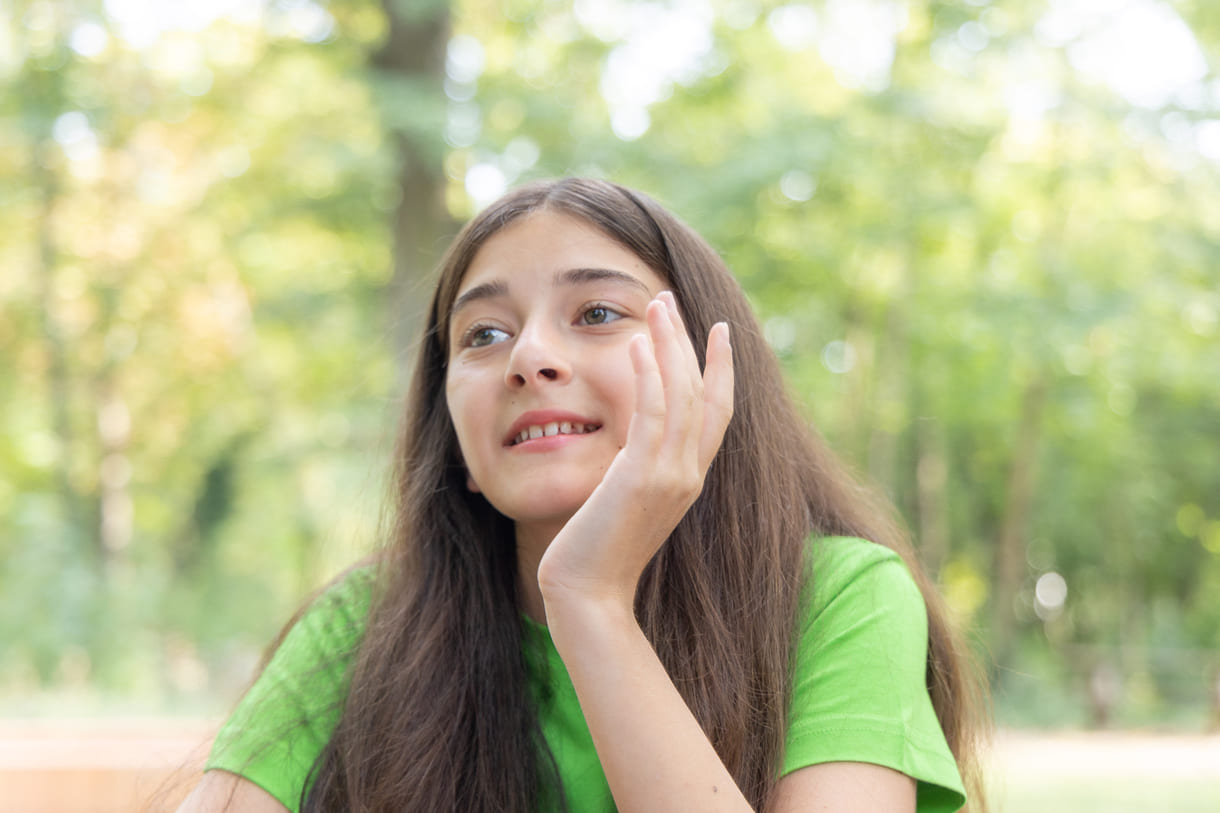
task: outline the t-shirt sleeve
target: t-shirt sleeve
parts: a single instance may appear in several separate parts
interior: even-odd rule
[[[922,813],[958,810],[966,800],[957,766],[940,727],[926,687],[927,615],[922,596],[902,560],[890,549],[860,539],[828,538],[813,541],[811,591],[796,654],[792,702],[782,774],[824,762],[855,761],[887,766],[917,779],[917,808]]]
[[[346,698],[354,652],[362,636],[371,596],[371,572],[358,569],[322,594],[304,612],[287,633],[262,672],[219,731],[204,770],[223,769],[259,785],[293,812],[297,813],[309,773],[336,726]]]

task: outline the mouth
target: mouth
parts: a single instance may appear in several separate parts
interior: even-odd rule
[[[532,424],[523,428],[516,434],[510,438],[506,445],[514,446],[529,440],[560,435],[575,435],[588,434],[597,431],[601,428],[601,424],[564,421],[552,421],[539,424]]]

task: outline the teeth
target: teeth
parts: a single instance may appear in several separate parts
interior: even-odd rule
[[[600,427],[595,424],[585,424],[566,422],[551,422],[544,425],[531,426],[521,431],[514,439],[514,444],[542,437],[549,437],[561,434],[571,434],[575,435],[591,433]]]

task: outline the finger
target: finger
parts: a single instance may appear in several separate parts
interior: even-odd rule
[[[664,390],[654,351],[648,336],[639,334],[631,338],[628,349],[635,377],[635,411],[628,429],[628,443],[641,442],[648,444],[655,442],[664,429],[666,410]]]
[[[670,311],[670,307],[661,296],[649,305],[647,313],[656,359],[665,396],[666,419],[665,424],[668,453],[694,456],[697,450],[698,427],[701,420],[701,396],[692,383],[690,364],[681,346],[681,342]]]
[[[694,346],[687,331],[679,310],[675,296],[672,291],[663,291],[657,296],[666,304],[671,323],[675,331],[675,336],[686,358],[688,370],[691,377],[692,388],[697,392],[701,389],[702,380],[700,375],[698,361]]]
[[[709,333],[706,367],[703,380],[703,421],[699,444],[699,460],[703,466],[709,465],[720,446],[734,410],[734,371],[729,326],[723,322],[715,324]]]
[[[670,311],[664,292],[649,304],[647,312],[647,321],[654,349],[655,359],[667,397],[677,395],[687,380],[684,358]]]

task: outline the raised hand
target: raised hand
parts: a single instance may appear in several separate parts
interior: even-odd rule
[[[705,370],[701,375],[695,353],[681,320],[673,294],[665,290],[648,305],[646,318],[649,334],[635,336],[628,345],[635,377],[635,407],[625,447],[618,452],[597,488],[552,541],[540,563],[537,575],[545,602],[560,595],[616,604],[630,610],[640,574],[700,493],[706,472],[722,441],[733,410],[733,368],[728,326],[719,322],[709,333]]]

